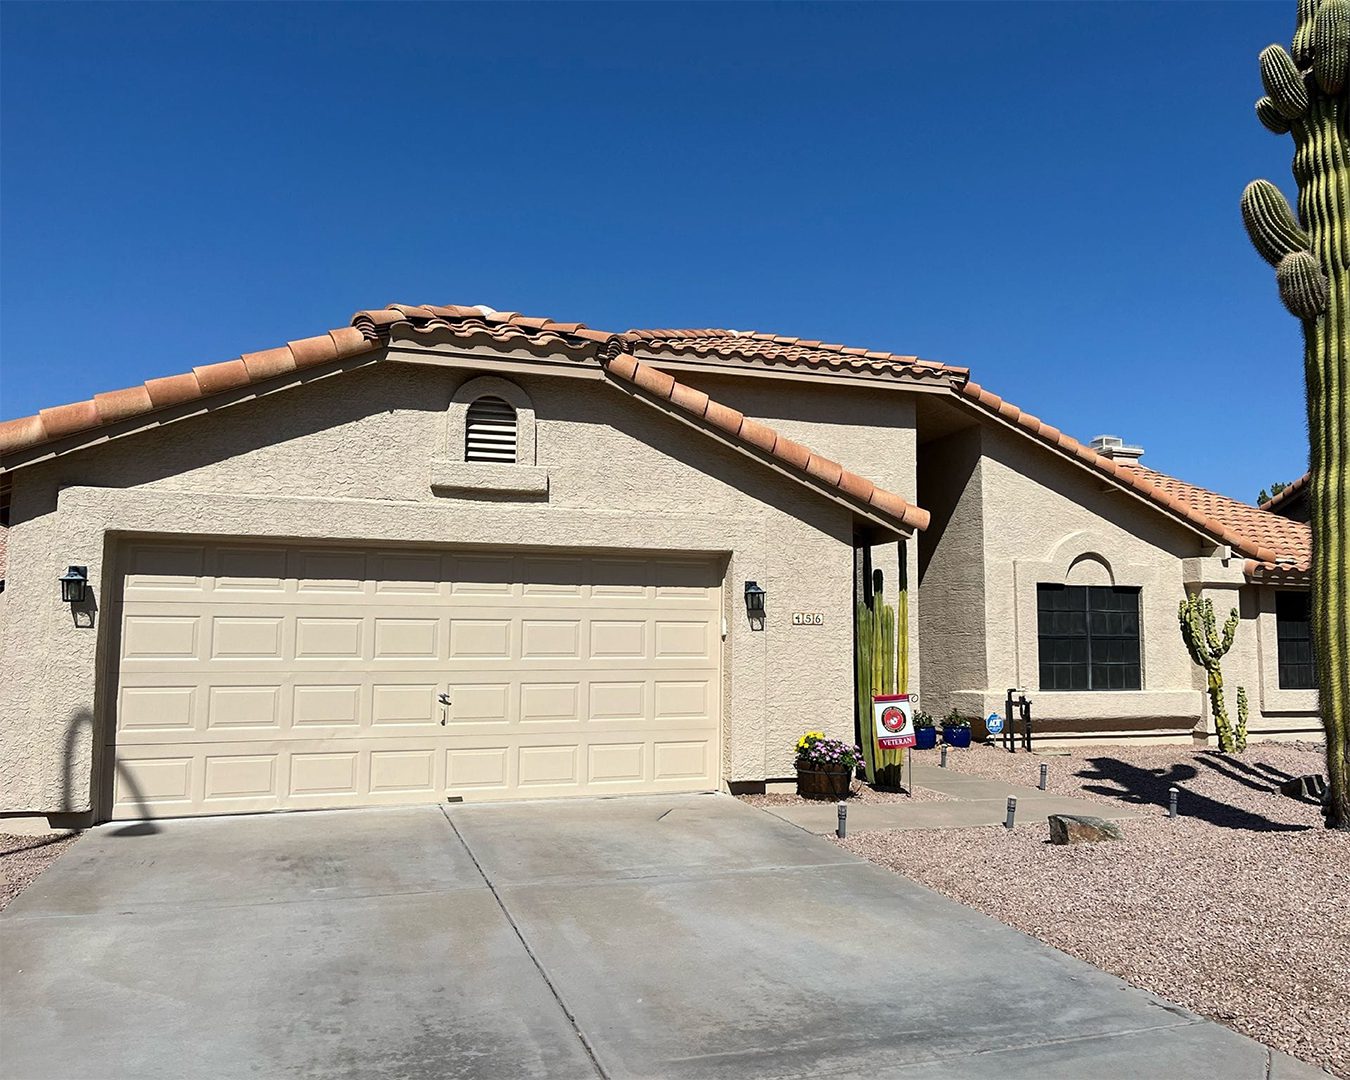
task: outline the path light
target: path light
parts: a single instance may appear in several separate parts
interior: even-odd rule
[[[1014,826],[1017,799],[1015,797],[1009,796],[1007,800],[1007,810],[1005,824],[1005,828],[1011,830]]]
[[[744,597],[748,619],[753,630],[763,630],[765,621],[765,603],[766,591],[753,580],[746,580],[744,588]]]
[[[86,600],[88,581],[87,566],[70,565],[65,574],[59,578],[62,602],[73,606],[81,604]]]
[[[1175,819],[1178,815],[1178,803],[1179,789],[1175,786],[1169,786],[1169,807],[1168,816]]]
[[[1039,769],[1039,790],[1047,790],[1048,774],[1048,763],[1041,763]]]
[[[847,806],[843,801],[838,802],[837,815],[838,820],[837,829],[837,836],[842,839],[846,837],[846,828]]]
[[[944,743],[941,748],[940,767],[944,768],[947,767],[947,762],[948,746]]]

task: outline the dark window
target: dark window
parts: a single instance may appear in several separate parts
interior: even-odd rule
[[[1038,610],[1040,689],[1045,690],[1137,690],[1141,688],[1139,634],[1139,588],[1039,584],[1038,589]]]
[[[1306,592],[1289,592],[1281,591],[1276,593],[1278,680],[1280,689],[1317,689],[1317,684],[1310,623],[1310,594]]]

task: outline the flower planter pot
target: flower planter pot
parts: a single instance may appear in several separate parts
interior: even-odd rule
[[[850,792],[852,777],[852,769],[836,766],[797,766],[797,794],[802,797],[839,800],[847,797]]]
[[[937,738],[937,729],[933,727],[926,728],[917,728],[915,731],[916,742],[915,749],[932,749],[936,746]]]
[[[943,741],[953,747],[964,748],[971,746],[972,733],[970,727],[944,727],[942,733]]]

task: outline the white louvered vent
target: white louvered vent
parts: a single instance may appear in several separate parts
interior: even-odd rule
[[[516,463],[517,423],[515,409],[501,398],[489,396],[476,399],[467,409],[465,460],[505,463]]]

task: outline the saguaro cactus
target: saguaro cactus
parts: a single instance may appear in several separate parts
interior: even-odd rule
[[[1350,110],[1350,0],[1300,0],[1291,53],[1274,44],[1259,53],[1260,72],[1267,96],[1256,102],[1257,119],[1272,132],[1291,135],[1294,142],[1293,175],[1299,190],[1297,220],[1279,188],[1265,179],[1252,182],[1242,194],[1241,209],[1248,234],[1260,255],[1275,267],[1278,290],[1285,307],[1302,322],[1310,452],[1310,519],[1312,530],[1312,622],[1322,718],[1326,732],[1329,787],[1327,825],[1350,830],[1350,547],[1345,518],[1350,509],[1350,256],[1350,139],[1347,135]]]
[[[1238,686],[1238,723],[1235,731],[1228,716],[1221,664],[1222,658],[1231,648],[1239,623],[1238,608],[1233,608],[1220,633],[1216,625],[1212,600],[1191,595],[1180,602],[1178,615],[1183,638],[1194,662],[1206,671],[1208,692],[1220,751],[1225,753],[1240,752],[1246,748],[1248,711],[1245,689]]]
[[[899,786],[899,767],[903,762],[903,750],[881,751],[875,747],[872,731],[872,696],[904,692],[898,681],[897,628],[896,612],[884,600],[884,577],[879,569],[873,575],[873,602],[870,607],[864,602],[858,602],[855,617],[855,656],[857,696],[865,764],[869,781],[887,787]]]

